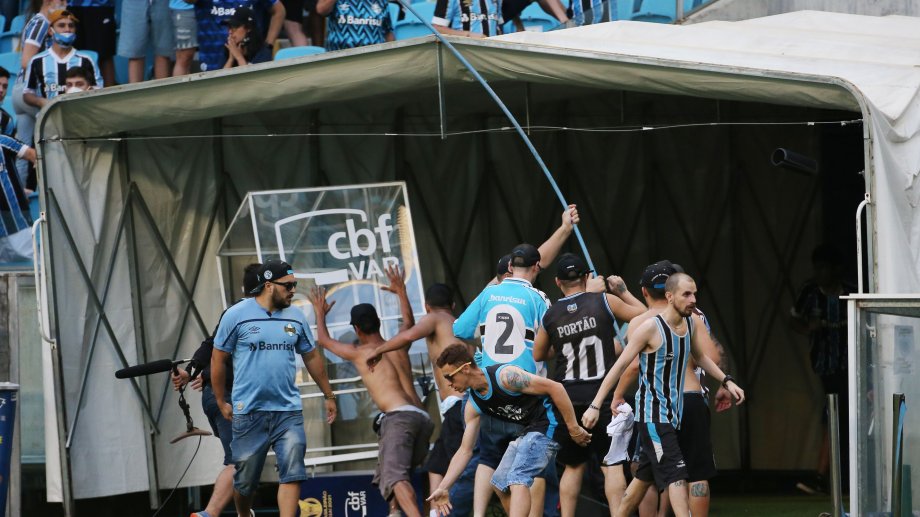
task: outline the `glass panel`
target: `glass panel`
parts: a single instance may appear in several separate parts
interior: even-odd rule
[[[42,355],[43,344],[37,331],[38,325],[35,292],[34,286],[24,286],[20,276],[17,302],[19,334],[18,338],[20,359],[19,372],[20,394],[19,406],[21,437],[21,457],[23,463],[45,463]]]
[[[852,436],[856,439],[857,465],[858,515],[874,515],[891,510],[892,452],[895,407],[892,398],[894,393],[904,393],[908,408],[903,428],[903,511],[907,516],[920,509],[920,475],[912,475],[911,466],[920,464],[920,360],[920,317],[895,315],[890,312],[905,314],[917,311],[903,308],[875,308],[864,302],[858,302],[863,306],[857,312],[859,326],[856,330],[856,349],[859,368],[856,373],[856,428]]]

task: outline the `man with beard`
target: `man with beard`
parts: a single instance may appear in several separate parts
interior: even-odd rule
[[[678,517],[689,517],[688,471],[678,443],[677,430],[680,426],[683,404],[683,392],[687,363],[690,357],[708,374],[719,381],[740,404],[744,399],[744,391],[704,353],[700,336],[708,332],[700,318],[692,318],[696,305],[696,283],[690,276],[683,273],[674,273],[669,276],[664,287],[668,305],[662,312],[639,326],[622,354],[606,377],[591,405],[598,408],[634,357],[639,356],[639,388],[636,398],[636,418],[642,450],[636,478],[629,485],[617,515],[627,517],[653,482],[662,490],[667,489],[674,514]],[[583,414],[582,423],[591,428],[597,420],[597,411],[590,411]]]
[[[309,373],[325,396],[327,423],[333,423],[337,412],[334,395],[324,365],[324,357],[317,351],[305,314],[299,309],[290,306],[297,285],[291,265],[279,260],[267,260],[259,271],[258,278],[261,290],[256,297],[243,300],[227,310],[220,322],[215,338],[211,361],[211,384],[217,404],[224,418],[232,421],[232,459],[236,466],[233,487],[238,515],[249,515],[253,495],[256,490],[269,446],[275,451],[279,475],[278,504],[280,517],[294,517],[298,509],[299,483],[307,478],[303,461],[306,444],[300,395],[294,379],[297,367],[296,354],[301,355]],[[225,400],[226,360],[233,357],[233,375],[232,404]]]

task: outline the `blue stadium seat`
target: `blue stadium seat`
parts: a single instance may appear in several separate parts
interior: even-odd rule
[[[312,46],[298,46],[294,47],[290,47],[281,49],[275,54],[274,59],[277,60],[293,58],[318,54],[323,53],[327,51],[322,47]]]
[[[395,23],[394,27],[395,37],[398,40],[402,40],[426,36],[431,34],[431,31],[414,15],[407,10],[404,19]],[[434,14],[435,4],[431,2],[424,1],[411,4],[411,7],[426,21],[430,22]]]
[[[629,19],[637,21],[660,23],[674,23],[676,15],[676,2],[673,0],[633,0],[632,10]]]
[[[21,14],[14,17],[11,22],[10,27],[6,32],[18,35],[21,33],[25,26],[27,20],[25,14]]]
[[[15,78],[18,74],[20,69],[20,64],[21,57],[19,52],[7,52],[0,54],[0,65],[8,71],[13,76],[10,81],[11,84],[9,90],[11,94],[12,88],[12,83],[15,82]]]

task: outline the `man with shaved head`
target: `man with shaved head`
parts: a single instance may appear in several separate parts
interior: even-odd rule
[[[667,307],[653,318],[648,319],[636,328],[624,351],[606,376],[592,404],[598,407],[634,358],[639,356],[639,388],[636,398],[636,418],[641,447],[639,467],[635,478],[629,486],[617,514],[620,517],[627,517],[654,481],[660,491],[667,489],[674,514],[678,517],[689,517],[688,472],[678,442],[677,434],[683,409],[683,392],[687,363],[690,357],[708,374],[719,380],[739,404],[744,400],[744,391],[704,353],[701,338],[707,331],[703,322],[698,318],[692,318],[696,305],[696,283],[689,275],[677,272],[669,275],[664,285]],[[586,412],[582,423],[590,427],[590,420],[597,417]]]

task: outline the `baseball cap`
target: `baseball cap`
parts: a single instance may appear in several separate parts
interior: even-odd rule
[[[535,265],[539,262],[541,257],[538,249],[530,244],[523,243],[514,248],[511,253],[511,264],[515,267],[527,267]]]
[[[222,24],[234,27],[242,25],[254,25],[255,21],[253,11],[246,7],[237,7],[232,15],[222,21]]]
[[[350,325],[356,325],[359,327],[363,327],[379,325],[379,317],[374,306],[367,303],[361,303],[352,307],[350,313]]]
[[[646,267],[640,280],[640,286],[648,288],[659,289],[663,289],[667,278],[673,274],[679,272],[683,272],[683,268],[676,264],[674,264],[668,260],[662,260]]]
[[[496,271],[496,275],[500,277],[504,275],[509,273],[509,265],[512,257],[509,253],[500,258],[497,264]]]
[[[63,18],[68,18],[72,19],[75,23],[79,23],[78,18],[71,12],[65,9],[60,9],[50,13],[48,17],[50,25],[53,25],[57,21]]]
[[[272,259],[263,263],[262,267],[259,270],[257,277],[257,283],[262,284],[265,282],[279,279],[286,276],[294,274],[292,267],[286,262],[276,259]]]
[[[557,264],[557,270],[556,277],[561,280],[573,280],[578,279],[590,272],[582,257],[572,253],[566,253],[559,257]]]

